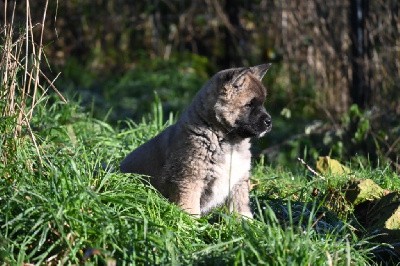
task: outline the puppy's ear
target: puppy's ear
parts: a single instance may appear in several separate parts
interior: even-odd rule
[[[251,68],[231,68],[233,69],[229,69],[221,71],[217,74],[219,79],[223,85],[231,85],[235,87],[239,87],[239,86],[242,81],[245,74],[249,72]]]
[[[230,83],[233,87],[238,89],[241,88],[244,82],[244,79],[245,75],[251,70],[248,68],[240,68],[235,71],[233,76],[230,82]]]
[[[266,64],[258,65],[257,66],[251,67],[250,68],[251,73],[261,81],[268,70],[272,64],[270,63]]]

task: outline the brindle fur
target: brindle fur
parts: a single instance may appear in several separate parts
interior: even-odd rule
[[[150,183],[172,202],[176,203],[189,213],[198,216],[206,213],[216,206],[227,203],[231,210],[247,217],[253,217],[249,205],[249,175],[251,162],[250,145],[250,138],[262,136],[271,129],[271,120],[263,105],[266,97],[266,90],[261,81],[271,64],[265,64],[249,68],[236,68],[220,71],[211,78],[196,95],[190,105],[175,124],[167,128],[158,135],[132,152],[122,161],[120,168],[122,172],[134,173],[151,176]]]

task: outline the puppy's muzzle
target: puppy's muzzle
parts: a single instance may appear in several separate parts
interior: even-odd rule
[[[266,133],[270,131],[272,127],[272,121],[271,116],[267,113],[265,114],[264,123],[266,127]]]

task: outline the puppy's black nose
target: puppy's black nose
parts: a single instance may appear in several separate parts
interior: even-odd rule
[[[265,125],[269,128],[272,126],[272,121],[270,116],[268,115],[267,115],[264,120]]]

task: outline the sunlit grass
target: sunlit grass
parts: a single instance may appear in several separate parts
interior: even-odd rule
[[[370,256],[363,246],[368,247],[343,223],[323,221],[332,225],[326,231],[317,230],[319,219],[318,204],[308,195],[310,180],[306,172],[301,169],[296,173],[281,169],[274,169],[259,163],[254,166],[254,182],[258,182],[252,193],[253,207],[257,220],[244,220],[220,209],[205,218],[195,219],[168,202],[138,176],[118,173],[118,162],[132,149],[155,135],[168,124],[160,124],[161,114],[154,109],[153,116],[138,124],[129,122],[120,128],[113,128],[105,122],[88,117],[79,111],[79,107],[73,103],[55,102],[51,108],[39,108],[31,123],[40,123],[35,133],[43,162],[39,164],[36,149],[29,139],[20,138],[15,140],[18,144],[12,164],[1,164],[0,169],[3,176],[0,180],[0,234],[2,239],[0,248],[1,260],[9,264],[36,263],[96,263],[111,261],[144,264],[244,264],[253,263],[260,264],[289,265],[324,264],[341,265],[349,263],[363,265],[368,261]],[[308,201],[311,206],[299,205],[297,201]],[[276,204],[272,199],[280,199],[283,203]],[[282,215],[282,210],[286,210],[287,216]]]

